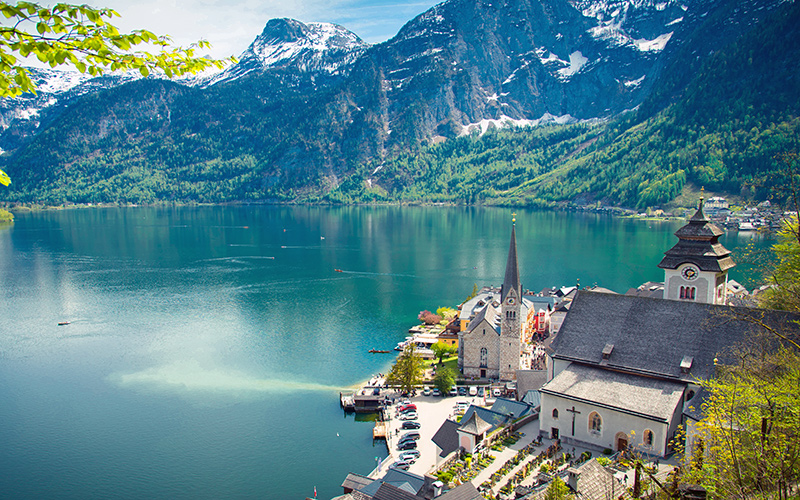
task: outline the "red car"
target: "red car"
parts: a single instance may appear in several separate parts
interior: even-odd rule
[[[417,408],[416,405],[412,403],[409,404],[403,405],[398,408],[399,413],[400,412],[405,412],[411,410],[415,410],[416,412]]]

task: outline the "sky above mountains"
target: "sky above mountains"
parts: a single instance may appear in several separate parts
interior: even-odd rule
[[[328,22],[338,24],[352,31],[368,43],[378,43],[393,37],[405,23],[439,2],[435,0],[256,0],[101,0],[95,5],[114,9],[122,16],[113,22],[120,30],[147,29],[160,35],[169,34],[177,45],[186,46],[200,39],[205,39],[213,45],[209,55],[216,58],[240,55],[261,31],[270,19],[288,17],[304,22]]]

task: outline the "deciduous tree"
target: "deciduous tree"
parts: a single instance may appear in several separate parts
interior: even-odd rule
[[[411,392],[414,388],[422,383],[424,368],[424,362],[422,358],[416,351],[414,344],[412,343],[405,347],[404,351],[400,355],[387,376],[387,382],[391,385],[398,386],[403,392]]]
[[[119,14],[112,9],[60,3],[50,8],[33,2],[22,1],[15,4],[0,1],[0,12],[5,19],[4,25],[0,27],[0,97],[14,97],[28,92],[35,93],[36,87],[23,64],[28,57],[34,57],[52,67],[66,65],[94,76],[109,71],[139,71],[144,77],[156,71],[170,77],[196,73],[212,66],[222,68],[225,62],[196,56],[195,50],[211,47],[207,41],[202,40],[186,48],[172,46],[169,36],[160,36],[146,30],[136,30],[130,33],[122,33],[108,21]],[[8,186],[12,180],[0,169],[0,184]]]
[[[439,369],[433,381],[434,385],[443,395],[448,393],[455,383],[456,379],[456,375],[453,370],[448,367],[444,367]]]
[[[800,356],[794,346],[773,348],[776,339],[765,336],[738,348],[735,353],[741,361],[736,366],[719,366],[717,377],[702,384],[709,394],[703,406],[703,419],[698,425],[700,441],[695,439],[695,445],[702,442],[708,452],[702,458],[695,456],[684,480],[703,484],[722,498],[771,498],[775,495],[785,499],[800,478]]]
[[[457,347],[446,343],[441,341],[438,341],[431,346],[431,349],[438,360],[438,363],[441,364],[444,358],[453,354],[457,352]]]

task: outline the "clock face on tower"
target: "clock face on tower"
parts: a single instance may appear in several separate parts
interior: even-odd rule
[[[696,279],[699,275],[699,269],[692,265],[688,265],[681,272],[681,276],[688,281],[692,281]]]
[[[515,299],[513,297],[509,297],[508,299],[507,297],[507,304],[510,305],[514,305],[515,303]]]

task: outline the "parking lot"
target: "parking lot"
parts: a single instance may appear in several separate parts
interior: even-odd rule
[[[429,472],[432,467],[436,464],[438,455],[436,445],[431,441],[434,435],[445,420],[455,415],[455,407],[458,401],[473,404],[483,405],[485,400],[479,397],[461,396],[447,396],[443,397],[418,395],[408,399],[417,406],[418,417],[416,421],[420,423],[420,428],[413,430],[420,433],[420,438],[417,442],[417,448],[420,452],[420,458],[408,468],[410,472],[421,475]],[[389,412],[390,417],[388,443],[390,452],[393,458],[397,458],[401,452],[397,450],[397,443],[402,436],[411,430],[400,429],[403,421],[398,418],[398,410],[401,404],[397,402]]]

